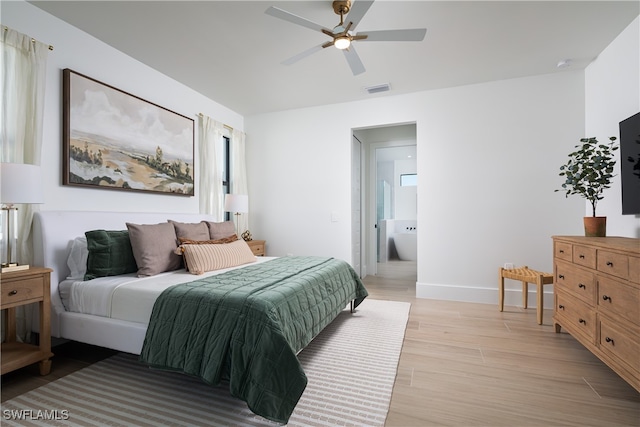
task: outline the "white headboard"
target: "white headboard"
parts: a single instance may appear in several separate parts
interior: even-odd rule
[[[66,278],[69,273],[67,261],[73,239],[84,235],[86,231],[98,229],[113,230],[126,230],[126,222],[141,224],[154,224],[164,222],[170,219],[181,222],[198,222],[202,220],[215,221],[213,217],[209,215],[188,213],[142,213],[83,211],[43,211],[35,213],[33,225],[34,265],[53,269],[51,276],[51,330],[52,336],[59,337],[59,312],[65,312],[58,291],[58,283]]]

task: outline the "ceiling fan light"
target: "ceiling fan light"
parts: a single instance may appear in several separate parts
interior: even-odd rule
[[[335,39],[334,44],[335,47],[342,50],[346,49],[350,46],[351,40],[347,37],[340,37]]]

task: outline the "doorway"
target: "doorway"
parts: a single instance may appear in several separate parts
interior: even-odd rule
[[[380,275],[390,278],[412,278],[417,281],[417,229],[418,225],[417,204],[417,192],[416,123],[411,123],[365,128],[353,129],[354,150],[360,149],[360,153],[354,155],[353,169],[360,169],[352,177],[352,189],[357,175],[362,186],[358,194],[359,201],[354,200],[354,205],[362,206],[357,225],[355,218],[352,227],[360,229],[359,242],[352,242],[359,250],[361,276],[372,275]],[[396,248],[395,241],[402,241],[401,252]],[[408,235],[394,236],[401,233]],[[357,157],[359,165],[355,165]]]

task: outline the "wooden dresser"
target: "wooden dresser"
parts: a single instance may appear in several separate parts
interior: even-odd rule
[[[556,333],[563,328],[637,390],[640,391],[640,239],[617,237],[603,237],[553,236],[554,256],[554,324]]]

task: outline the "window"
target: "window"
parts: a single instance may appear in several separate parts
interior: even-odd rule
[[[417,186],[417,174],[401,174],[400,177],[400,186]]]
[[[231,185],[230,181],[231,177],[230,166],[230,138],[226,136],[223,136],[222,153],[222,178],[223,194],[229,194],[231,191]],[[230,212],[225,212],[224,217],[225,220],[231,220]]]

